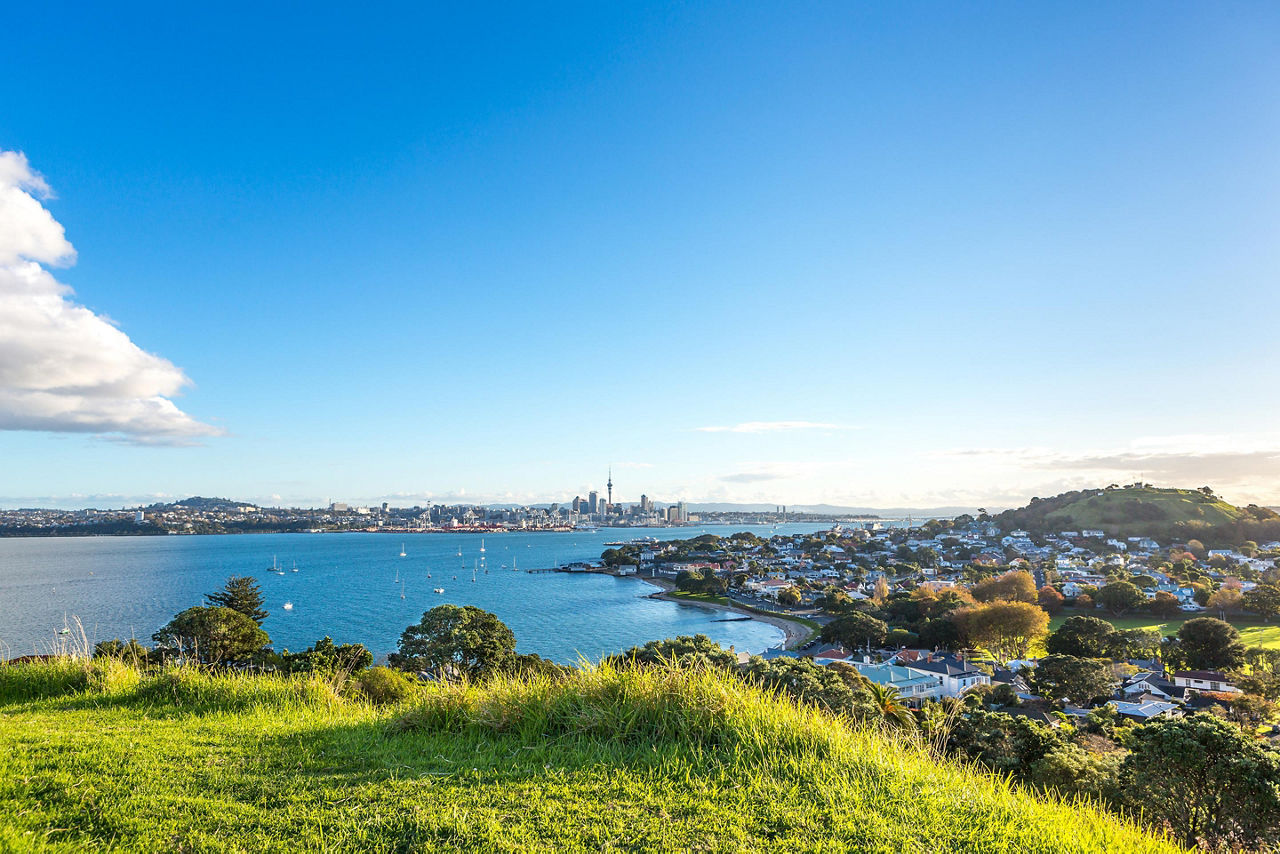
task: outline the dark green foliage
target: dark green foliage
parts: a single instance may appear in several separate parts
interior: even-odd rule
[[[732,650],[721,647],[704,634],[684,635],[675,638],[649,642],[641,647],[634,647],[619,654],[607,657],[604,662],[613,666],[635,664],[647,666],[664,665],[693,666],[699,665],[712,668],[733,669],[738,668],[738,657]]]
[[[1146,597],[1138,587],[1130,582],[1124,581],[1120,581],[1107,584],[1097,591],[1094,597],[1095,601],[1118,617],[1146,602]]]
[[[998,773],[1022,776],[1037,762],[1063,743],[1061,738],[1049,727],[1022,717],[974,708],[967,709],[956,720],[947,736],[946,746],[949,751],[959,753]]]
[[[493,614],[473,606],[440,605],[425,613],[420,623],[406,628],[398,643],[398,651],[388,657],[392,665],[404,670],[424,670],[448,677],[479,677],[505,669],[515,654],[516,639],[512,631]]]
[[[1031,673],[1031,685],[1034,691],[1045,699],[1055,702],[1065,698],[1077,706],[1084,706],[1096,699],[1109,699],[1120,683],[1104,660],[1093,658],[1082,658],[1068,655],[1054,654],[1042,658]]]
[[[767,660],[754,657],[742,675],[750,682],[766,689],[782,693],[798,701],[816,706],[827,711],[860,720],[871,716],[874,710],[862,686],[862,677],[817,665],[811,659],[786,657]]]
[[[269,614],[262,606],[264,601],[259,584],[250,576],[231,576],[227,581],[222,590],[206,596],[209,605],[226,607],[236,611],[251,619],[260,627]]]
[[[1165,824],[1188,847],[1203,841],[1208,845],[1253,850],[1280,842],[1280,762],[1276,754],[1229,724],[1206,714],[1175,720],[1158,720],[1133,729],[1126,742],[1130,750],[1121,767],[1119,789],[1122,802],[1136,813],[1141,811],[1149,821]]]
[[[1244,593],[1243,598],[1245,608],[1262,617],[1265,622],[1280,614],[1280,587],[1272,584],[1260,584],[1256,587]]]
[[[285,669],[290,672],[357,672],[369,667],[373,664],[374,657],[370,651],[361,644],[351,644],[335,645],[330,637],[326,636],[301,653],[290,653],[286,651],[281,657]]]
[[[1049,635],[1046,642],[1046,648],[1049,653],[1075,656],[1085,658],[1099,658],[1111,656],[1116,630],[1111,623],[1100,618],[1089,616],[1073,616],[1066,619],[1058,629]]]
[[[882,644],[886,637],[888,628],[885,622],[863,613],[855,612],[838,618],[822,628],[820,635],[821,639],[826,642],[839,644],[849,649],[855,649],[866,646],[876,646]]]
[[[270,643],[268,635],[248,616],[226,607],[217,606],[205,607],[197,606],[186,610],[175,616],[172,621],[153,635],[153,640],[167,650],[195,656],[203,663],[208,664],[239,660],[247,657]]]
[[[154,661],[158,658],[153,650],[142,645],[135,639],[131,638],[126,642],[118,638],[99,642],[94,646],[93,654],[94,658],[104,657],[115,658],[131,663],[146,663]]]
[[[1177,634],[1178,652],[1185,667],[1189,669],[1222,670],[1236,668],[1244,662],[1245,648],[1240,639],[1239,631],[1233,626],[1219,619],[1208,617],[1200,617],[1188,621],[1181,626]]]

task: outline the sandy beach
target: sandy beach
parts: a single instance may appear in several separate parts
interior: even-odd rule
[[[656,578],[642,578],[632,576],[645,583],[660,588],[658,592],[651,594],[649,598],[664,600],[686,605],[725,611],[748,617],[781,629],[785,633],[784,648],[792,649],[808,640],[813,634],[811,629],[802,623],[784,617],[760,614],[737,606],[698,601],[692,601],[669,595],[674,589],[674,584],[666,579]]]

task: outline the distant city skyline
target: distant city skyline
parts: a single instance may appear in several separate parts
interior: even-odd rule
[[[879,507],[1019,506],[1033,496],[1142,480],[1161,486],[1212,487],[1233,503],[1280,504],[1280,395],[1269,376],[1280,297],[1280,112],[1273,107],[1280,80],[1280,6],[1216,8],[1141,2],[1041,7],[665,4],[563,8],[308,7],[307,17],[269,6],[18,8],[5,15],[12,38],[0,60],[0,192],[0,507],[127,505],[202,495],[301,506],[346,502],[546,503],[601,492],[611,465],[615,499]]]

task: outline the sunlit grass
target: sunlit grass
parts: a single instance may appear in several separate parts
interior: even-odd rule
[[[762,693],[727,675],[696,670],[581,669],[566,678],[500,678],[485,684],[427,685],[406,703],[372,707],[339,680],[212,674],[181,668],[144,676],[117,664],[95,676],[97,664],[65,662],[0,669],[0,850],[381,851],[477,850],[486,851],[804,851],[808,850],[997,852],[1174,850],[1159,840],[1096,810],[1031,797],[1005,781],[956,765],[935,763],[916,748]]]

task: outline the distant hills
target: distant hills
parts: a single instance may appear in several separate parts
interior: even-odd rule
[[[1157,488],[1145,485],[1068,492],[1046,499],[1035,498],[1025,507],[1002,512],[994,518],[1003,530],[1023,529],[1036,533],[1088,529],[1103,530],[1108,536],[1150,536],[1165,540],[1200,539],[1208,544],[1219,543],[1237,544],[1246,540],[1262,541],[1280,538],[1280,515],[1268,508],[1251,505],[1242,508],[1224,501],[1207,488],[1197,489]]]

